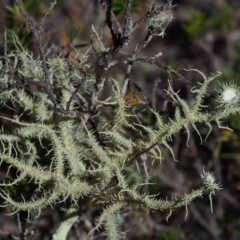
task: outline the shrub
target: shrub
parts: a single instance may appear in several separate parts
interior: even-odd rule
[[[149,183],[141,177],[142,182],[128,182],[128,170],[131,166],[141,176],[144,172],[148,176],[149,162],[154,165],[162,160],[160,146],[164,146],[171,152],[174,160],[174,153],[169,142],[176,133],[184,128],[189,140],[190,134],[189,127],[193,127],[201,139],[201,134],[197,128],[197,123],[205,123],[211,132],[213,121],[222,129],[221,119],[240,111],[239,104],[240,90],[234,83],[224,84],[217,90],[215,110],[208,112],[203,104],[209,85],[220,73],[207,78],[202,72],[195,69],[187,70],[202,75],[203,82],[191,90],[195,97],[190,104],[183,100],[173,88],[170,80],[167,94],[175,104],[174,117],[165,120],[152,105],[139,87],[131,81],[130,76],[133,64],[141,62],[153,65],[165,70],[171,80],[173,74],[179,79],[185,80],[179,73],[160,62],[161,52],[151,57],[142,57],[138,56],[154,36],[164,36],[165,29],[172,19],[171,11],[174,6],[170,0],[158,9],[153,4],[140,20],[133,23],[130,14],[131,0],[127,0],[123,24],[119,22],[112,11],[111,1],[98,0],[106,13],[106,23],[110,30],[112,38],[112,47],[106,47],[98,32],[92,27],[93,34],[98,43],[99,49],[93,44],[84,54],[79,52],[74,61],[68,61],[62,57],[49,53],[42,45],[40,36],[43,22],[38,28],[25,11],[19,0],[15,1],[30,28],[38,47],[39,57],[35,58],[31,52],[22,47],[16,35],[12,32],[12,37],[16,50],[11,52],[7,51],[7,31],[5,31],[4,56],[1,61],[0,93],[2,130],[0,136],[1,146],[1,164],[7,164],[9,177],[3,182],[0,194],[4,201],[15,211],[39,212],[49,205],[55,206],[60,202],[67,202],[68,209],[66,217],[53,235],[53,239],[66,239],[69,230],[79,218],[80,205],[90,201],[99,206],[101,213],[96,224],[89,233],[89,235],[103,226],[108,239],[119,239],[122,234],[119,229],[119,212],[124,209],[140,208],[158,211],[168,210],[167,220],[176,208],[185,207],[186,211],[189,203],[207,192],[212,206],[212,196],[221,188],[213,174],[203,170],[201,176],[203,183],[199,188],[176,199],[168,200],[157,198],[149,194],[143,186]],[[120,52],[128,47],[133,32],[138,30],[142,23],[148,23],[148,31],[144,42],[135,46],[133,50],[124,55]],[[152,116],[151,124],[145,125],[132,110],[135,105],[146,105]],[[107,74],[110,68],[125,63],[127,66],[123,85]],[[108,80],[112,85],[111,93],[107,98],[100,96]],[[17,187],[25,185],[32,189],[24,192]],[[94,57],[89,56],[90,51],[95,53]],[[113,116],[109,118],[106,112],[110,112]],[[17,196],[16,193],[21,193],[22,197]],[[51,10],[52,5],[43,20]]]

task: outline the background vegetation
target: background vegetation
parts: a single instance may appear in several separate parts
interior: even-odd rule
[[[134,209],[122,211],[118,218],[121,226],[121,232],[127,232],[126,239],[162,239],[166,240],[181,239],[191,240],[214,239],[240,239],[239,225],[240,221],[240,214],[239,193],[240,189],[239,162],[240,131],[239,116],[233,115],[223,122],[235,131],[219,130],[215,125],[207,141],[201,144],[198,134],[192,129],[188,148],[186,144],[187,135],[182,131],[178,132],[172,141],[171,146],[178,162],[174,161],[170,152],[164,148],[160,148],[164,159],[161,164],[156,164],[148,173],[150,177],[149,182],[155,185],[146,185],[142,191],[146,191],[151,195],[160,194],[160,198],[176,198],[199,187],[202,181],[199,175],[204,167],[208,171],[213,171],[223,188],[213,199],[213,215],[209,207],[209,200],[206,196],[190,203],[187,218],[185,208],[180,208],[173,212],[171,217],[166,221],[167,212],[152,211],[148,212],[144,209]],[[189,89],[203,80],[195,73],[182,71],[183,68],[192,69],[198,69],[208,76],[217,71],[223,72],[218,81],[233,80],[239,85],[240,51],[240,1],[193,1],[183,0],[177,2],[179,6],[173,9],[174,18],[167,28],[164,37],[154,37],[151,42],[142,53],[143,56],[152,56],[158,52],[162,52],[161,62],[183,75],[187,81],[180,81],[175,75],[172,80],[174,89],[179,91],[180,96],[188,102],[192,102],[193,96]],[[45,45],[51,48],[54,54],[61,56],[70,63],[76,55],[76,49],[84,53],[91,43],[92,23],[96,29],[102,29],[104,43],[110,47],[112,43],[111,35],[104,23],[104,12],[98,1],[73,0],[71,1],[59,1],[47,18],[44,25],[44,31],[48,37],[43,40]],[[70,207],[70,202],[62,202],[54,206],[43,209],[39,217],[28,222],[26,211],[10,216],[3,215],[12,211],[8,206],[0,210],[0,227],[2,234],[1,238],[11,239],[24,236],[28,239],[50,239],[59,224],[63,221],[66,211]],[[155,67],[140,63],[133,66],[130,78],[139,85],[158,112],[162,112],[164,118],[172,117],[174,112],[174,102],[165,94],[164,89],[168,89],[168,72]],[[37,45],[30,30],[14,1],[0,1],[0,24],[15,32],[19,42],[25,49],[30,49],[37,56]],[[96,220],[99,216],[101,209],[91,201],[83,200],[80,219],[69,232],[69,239],[83,239],[83,233],[89,232],[93,227]],[[42,1],[24,0],[24,8],[39,23],[50,5],[50,1]],[[152,1],[133,1],[131,12],[135,21],[145,14]],[[28,182],[23,180],[18,186],[11,188],[12,194],[32,197],[31,186]],[[134,110],[141,122],[147,125],[152,123],[152,114],[141,105]],[[146,175],[139,176],[133,166],[126,169],[128,177],[127,181],[130,186],[147,178]],[[214,90],[218,84],[216,80],[210,86],[210,91],[204,101],[211,109],[215,109],[214,100]],[[123,65],[119,65],[108,73],[120,82],[124,79],[125,69]],[[113,1],[113,10],[119,20],[123,19],[124,7],[124,1]],[[147,29],[143,24],[140,31],[134,33],[130,48],[145,37]],[[8,167],[1,164],[0,178],[4,181]],[[200,123],[197,127],[202,135],[207,135],[208,128]],[[90,237],[94,239],[106,239],[101,231]],[[102,99],[107,95],[111,86],[106,86],[103,91]],[[8,45],[13,52],[14,44],[10,36]],[[158,7],[165,2],[160,1],[154,1]],[[3,43],[1,49],[1,56],[5,56]],[[4,32],[1,28],[2,43],[4,39]],[[110,118],[112,114],[106,111],[105,115]],[[5,112],[5,116],[9,117],[9,113]],[[131,136],[137,140],[139,136]]]

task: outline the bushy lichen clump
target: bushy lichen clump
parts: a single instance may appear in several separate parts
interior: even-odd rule
[[[127,42],[122,43],[117,46],[117,41],[112,49],[106,49],[99,38],[102,51],[97,58],[97,63],[88,62],[87,54],[79,55],[73,64],[68,62],[61,57],[46,55],[36,59],[18,43],[17,38],[13,35],[16,48],[15,53],[7,55],[0,63],[3,70],[0,79],[1,94],[0,94],[2,131],[0,135],[1,163],[8,163],[10,175],[10,168],[16,169],[17,177],[12,181],[1,183],[1,198],[16,211],[40,210],[49,205],[56,204],[60,201],[71,200],[71,206],[69,210],[70,218],[62,223],[53,239],[64,239],[72,225],[78,220],[78,213],[73,214],[78,207],[78,201],[86,196],[104,209],[93,231],[104,225],[110,240],[120,235],[117,229],[116,213],[127,207],[144,208],[151,210],[168,210],[170,216],[174,209],[187,205],[197,197],[202,197],[203,193],[207,191],[210,198],[212,208],[212,195],[221,188],[216,182],[213,174],[203,171],[202,175],[203,185],[198,189],[172,200],[156,199],[146,193],[140,193],[141,183],[136,183],[130,187],[126,180],[126,167],[132,165],[142,169],[147,173],[147,161],[161,161],[161,154],[160,145],[165,146],[174,155],[169,143],[174,134],[185,128],[189,139],[190,135],[189,126],[194,127],[201,139],[201,135],[196,126],[198,122],[206,124],[211,129],[212,122],[216,122],[221,129],[221,119],[229,115],[240,111],[239,104],[240,90],[232,83],[222,86],[218,91],[216,101],[218,105],[213,112],[202,111],[204,98],[210,82],[217,77],[219,73],[209,78],[199,71],[194,69],[190,70],[202,75],[203,81],[198,87],[191,89],[195,96],[194,100],[189,104],[185,101],[170,87],[169,94],[176,103],[175,116],[165,123],[157,111],[151,110],[156,120],[154,124],[150,126],[132,123],[129,119],[134,116],[130,112],[120,84],[115,79],[110,79],[113,87],[111,97],[100,101],[100,93],[103,89],[108,68],[119,63],[113,57],[118,48],[122,49]],[[12,195],[8,190],[10,186],[16,186],[24,180],[28,180],[35,188],[35,192],[30,199],[23,195],[21,200]],[[102,109],[110,106],[114,109],[112,118],[107,118]],[[140,130],[145,134],[138,134],[139,138],[135,141],[129,135],[127,129],[131,129],[132,135]],[[128,71],[135,60],[139,61],[135,55],[123,61],[129,63]],[[94,126],[98,119],[103,119],[99,127]],[[125,34],[130,34],[137,25],[131,29],[125,30]],[[131,20],[128,12],[126,16],[126,25]],[[171,5],[166,7],[162,10],[170,11]],[[126,82],[129,81],[129,72],[126,73]],[[12,114],[4,114],[7,109]],[[106,21],[117,21],[113,18]],[[148,43],[146,39],[144,46]],[[148,12],[149,17],[153,16]]]
[[[90,196],[105,207],[97,227],[104,223],[108,223],[107,219],[125,206],[142,207],[157,210],[169,209],[171,213],[177,207],[185,206],[196,197],[200,197],[205,190],[210,190],[210,196],[220,189],[211,174],[204,172],[202,176],[204,183],[203,187],[188,194],[177,200],[156,200],[151,196],[139,194],[137,190],[140,183],[129,189],[123,173],[126,164],[133,164],[157,159],[161,160],[161,152],[158,144],[163,144],[173,153],[168,141],[174,134],[184,128],[188,134],[190,124],[198,131],[195,124],[200,121],[211,127],[210,122],[215,121],[221,128],[220,119],[231,113],[240,111],[235,99],[239,90],[232,85],[233,97],[225,99],[225,91],[229,91],[225,87],[218,95],[217,101],[221,103],[215,112],[207,113],[201,112],[203,98],[206,94],[207,86],[215,77],[207,78],[203,75],[204,81],[198,89],[192,89],[196,94],[195,99],[190,106],[171,89],[171,94],[177,106],[174,119],[165,124],[157,112],[153,112],[157,119],[154,127],[139,125],[148,135],[134,142],[125,135],[126,127],[130,127],[134,130],[137,127],[129,122],[128,107],[121,94],[121,90],[116,81],[112,79],[114,99],[110,101],[100,101],[99,105],[111,105],[115,107],[115,113],[112,120],[105,119],[105,124],[99,134],[105,138],[103,142],[96,138],[93,131],[89,129],[87,121],[88,113],[84,113],[78,118],[59,116],[54,120],[54,106],[48,98],[46,93],[40,89],[31,95],[22,89],[14,87],[8,91],[7,87],[0,95],[0,100],[3,107],[16,109],[23,107],[22,114],[31,117],[31,122],[26,122],[16,113],[12,118],[1,116],[2,122],[11,122],[14,126],[7,134],[3,127],[0,137],[1,143],[1,162],[7,162],[11,167],[15,167],[20,174],[13,182],[0,184],[1,186],[8,187],[16,184],[26,178],[34,182],[38,191],[42,191],[42,197],[28,201],[16,202],[6,190],[2,190],[1,195],[14,209],[28,211],[35,209],[41,210],[47,205],[70,199],[77,204],[78,199],[86,196]],[[74,86],[72,79],[78,75],[70,75],[66,62],[60,58],[49,59],[51,82],[54,86],[54,91],[59,90],[56,94],[62,107],[65,108],[71,96]],[[30,78],[38,83],[40,78],[36,77],[34,72],[30,75],[31,71],[26,63],[32,57],[26,52],[22,51],[19,55],[19,70],[15,80],[17,84],[19,77]],[[2,86],[6,85],[10,75],[9,71],[6,71],[1,79]],[[117,185],[109,189],[107,187],[113,177],[117,177]],[[38,60],[31,59],[32,65],[42,71]],[[51,182],[52,186],[51,190],[45,192],[44,185]],[[41,154],[41,149],[46,147],[44,141],[48,141],[48,148],[44,155]],[[70,111],[74,109],[79,102],[75,101],[71,104]],[[48,158],[47,166],[42,164]],[[211,176],[212,181],[207,181]]]

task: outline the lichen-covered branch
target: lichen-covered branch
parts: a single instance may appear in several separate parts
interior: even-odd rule
[[[174,159],[174,152],[169,143],[174,135],[182,130],[186,130],[188,140],[190,136],[189,128],[193,127],[201,139],[201,134],[197,127],[196,123],[205,123],[211,131],[211,126],[214,121],[221,129],[221,119],[240,112],[240,89],[233,83],[222,86],[218,89],[216,100],[217,108],[211,112],[203,112],[203,102],[211,81],[218,77],[219,73],[208,78],[201,72],[195,69],[190,69],[203,77],[203,82],[191,89],[195,99],[189,104],[169,84],[168,93],[176,105],[174,118],[163,120],[160,113],[148,106],[156,121],[148,125],[131,121],[136,117],[131,111],[131,105],[126,100],[125,95],[130,93],[136,102],[138,98],[133,91],[129,93],[130,79],[133,63],[142,62],[153,65],[165,70],[170,80],[172,74],[180,80],[187,81],[183,76],[157,59],[161,54],[157,53],[154,57],[137,57],[155,34],[163,37],[165,29],[172,19],[171,10],[174,6],[170,0],[160,8],[151,6],[145,16],[133,24],[130,12],[132,0],[126,0],[126,10],[122,27],[112,11],[112,1],[98,1],[106,12],[106,21],[112,36],[112,48],[106,48],[96,29],[92,28],[100,46],[99,52],[94,48],[93,59],[88,59],[88,53],[80,54],[73,64],[57,55],[46,55],[39,38],[39,33],[28,14],[19,0],[15,0],[31,29],[39,48],[39,58],[35,56],[21,46],[16,35],[12,34],[15,46],[15,53],[7,53],[7,31],[5,31],[4,56],[0,61],[0,101],[1,107],[0,120],[1,124],[0,143],[0,163],[8,166],[6,179],[1,184],[0,195],[8,205],[16,211],[40,211],[49,205],[54,205],[67,200],[72,202],[68,212],[71,216],[61,223],[52,239],[65,239],[70,228],[79,218],[76,211],[80,199],[88,199],[103,209],[98,221],[91,233],[104,225],[108,239],[116,239],[122,235],[118,230],[118,223],[116,216],[121,209],[138,208],[159,211],[168,210],[168,218],[176,208],[187,207],[191,201],[208,193],[212,210],[212,196],[221,189],[213,174],[203,170],[201,177],[204,183],[199,188],[186,193],[177,199],[165,200],[141,192],[141,181],[129,187],[126,169],[130,166],[136,166],[148,175],[149,165],[145,162],[162,161],[160,144],[170,151]],[[119,58],[121,49],[128,46],[132,33],[144,22],[148,23],[149,30],[144,43],[140,43],[130,52],[131,56],[123,59]],[[128,64],[125,74],[125,82],[123,87],[119,82],[108,75],[111,67],[122,63]],[[11,193],[10,189],[26,180],[34,190],[30,195],[23,192],[21,198]],[[113,85],[107,97],[101,95],[107,80]],[[106,114],[106,108],[110,114]]]

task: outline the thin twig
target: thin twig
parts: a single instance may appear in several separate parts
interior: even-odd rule
[[[9,60],[7,54],[7,30],[8,29],[4,28],[4,64],[3,64],[1,69],[0,71],[0,75],[4,76],[3,75],[5,74],[5,70]]]
[[[51,4],[51,5],[48,9],[41,21],[39,28],[40,31],[43,32],[42,29],[43,25],[45,21],[45,20],[49,14],[53,9],[56,4],[57,4],[56,0],[52,3]]]

